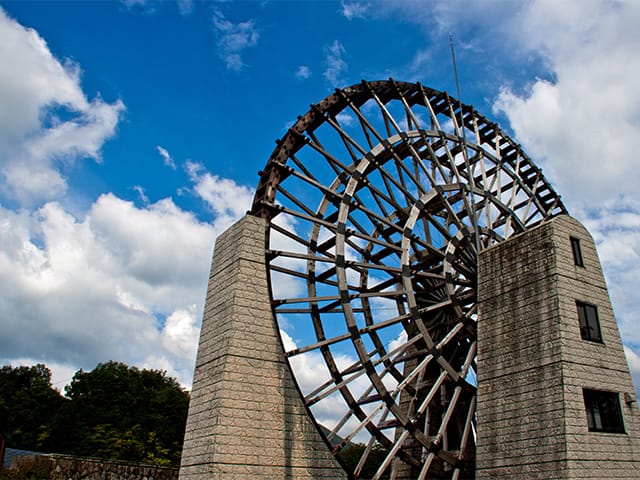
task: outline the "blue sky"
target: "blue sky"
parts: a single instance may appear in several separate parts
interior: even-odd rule
[[[343,2],[315,1],[211,2],[128,0],[121,2],[0,2],[0,234],[0,361],[4,364],[44,362],[54,370],[54,382],[61,389],[75,371],[112,359],[144,367],[161,368],[190,386],[210,259],[215,237],[248,209],[257,179],[275,144],[294,120],[339,86],[392,77],[455,93],[448,34],[453,34],[463,99],[512,133],[552,182],[572,214],[588,226],[597,242],[636,386],[640,383],[640,303],[635,286],[640,284],[640,163],[633,146],[640,133],[640,32],[640,5],[636,2],[596,1],[504,1]]]

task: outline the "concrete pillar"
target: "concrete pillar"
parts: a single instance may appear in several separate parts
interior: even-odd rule
[[[265,220],[247,215],[217,239],[207,294],[180,470],[180,480],[257,479],[342,479],[347,477],[325,445],[303,406],[285,360],[270,306],[264,252]]]
[[[640,479],[640,416],[620,338],[593,240],[581,224],[568,216],[560,216],[550,221],[481,253],[478,267],[478,391],[477,414],[477,479]],[[585,391],[607,396],[619,403],[624,433],[594,432],[588,423]],[[577,302],[596,306],[601,332],[601,341],[582,338]],[[572,254],[571,237],[580,242],[584,266],[577,265]]]

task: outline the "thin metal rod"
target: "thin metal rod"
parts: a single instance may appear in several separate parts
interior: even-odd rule
[[[461,96],[454,47],[452,33],[449,34],[450,41],[450,45],[457,95],[460,112],[463,146],[463,157],[466,165],[468,181],[472,183],[472,188],[470,192],[470,204],[472,223],[473,221],[475,243],[476,247],[476,252],[480,253],[480,244],[479,235],[475,205],[474,194],[475,188],[468,157],[466,135],[464,121],[464,115],[462,107]]]

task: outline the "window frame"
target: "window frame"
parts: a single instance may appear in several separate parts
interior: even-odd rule
[[[589,432],[598,433],[626,434],[619,393],[601,390],[583,388],[583,397],[587,421],[587,425]]]
[[[576,300],[576,305],[578,316],[581,338],[584,340],[599,343],[604,343],[603,340],[601,327],[598,313],[597,306]]]
[[[574,261],[574,265],[585,268],[584,260],[580,243],[580,239],[576,237],[570,237],[571,248],[573,256]]]

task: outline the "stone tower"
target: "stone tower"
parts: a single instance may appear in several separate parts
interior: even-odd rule
[[[577,221],[563,214],[480,253],[478,268],[478,382],[476,479],[640,479],[640,414],[593,239]],[[248,215],[217,239],[210,277],[180,471],[180,480],[253,479],[343,479],[347,477],[320,437],[300,399],[284,355],[270,306],[264,251],[265,220]]]
[[[180,470],[180,480],[257,479],[271,480],[302,479],[344,479],[345,474],[322,440],[301,402],[286,362],[272,315],[268,290],[264,251],[265,223],[263,219],[247,215],[217,239],[207,294]]]
[[[477,479],[640,479],[640,415],[619,334],[593,240],[581,224],[568,216],[562,214],[551,221],[488,249],[480,255],[478,270],[478,391],[477,414]]]

